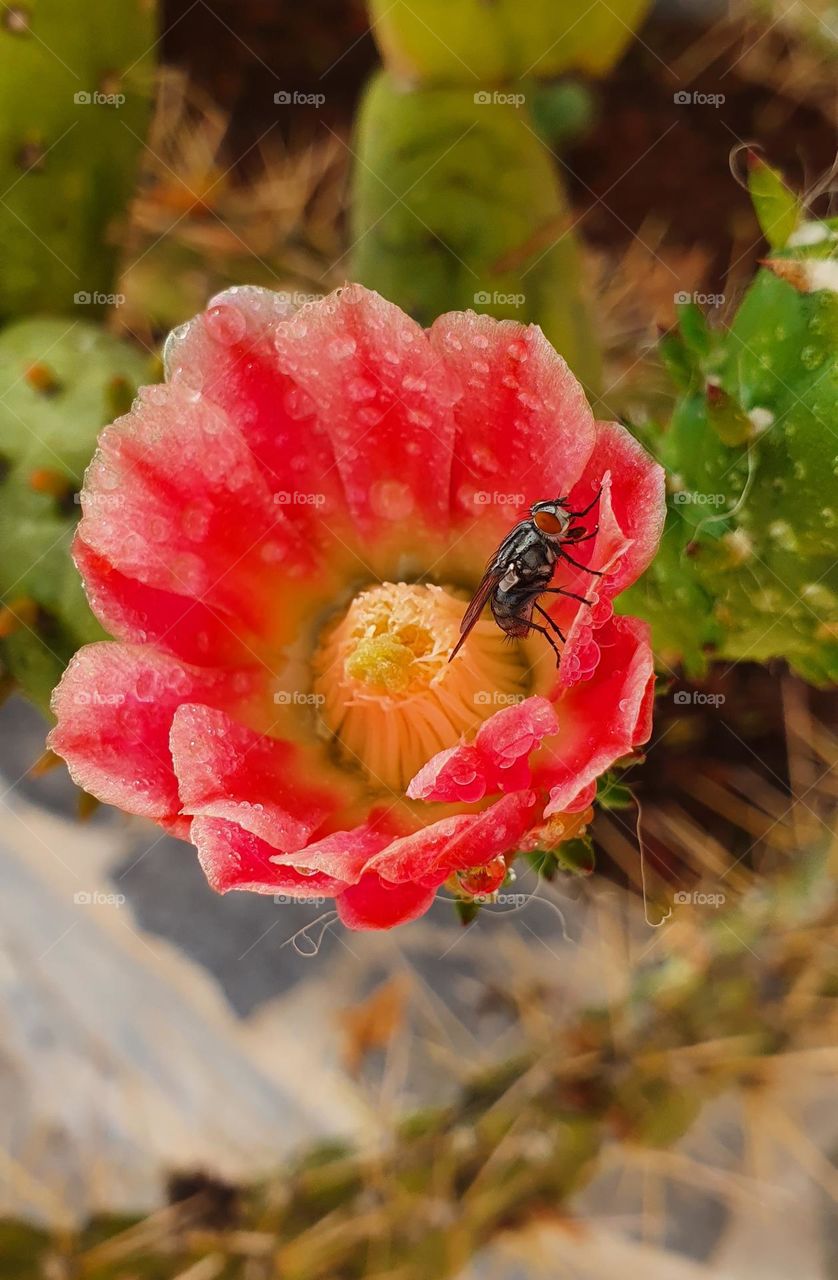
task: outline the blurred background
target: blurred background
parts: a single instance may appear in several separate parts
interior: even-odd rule
[[[576,0],[560,5],[472,0],[234,0],[89,0],[0,5],[0,770],[2,1198],[0,1277],[371,1277],[375,1280],[622,1276],[637,1269],[662,1280],[827,1280],[838,1275],[836,796],[838,323],[833,241],[838,11],[825,0]],[[669,466],[672,507],[659,565],[625,607],[652,621],[660,675],[654,741],[603,797],[591,840],[548,869],[533,861],[507,896],[463,922],[444,896],[423,920],[381,937],[337,930],[313,905],[210,892],[191,848],[83,796],[44,748],[50,690],[78,645],[98,635],[68,556],[81,478],[100,427],[130,404],[136,386],[162,378],[161,342],[224,287],[251,282],[282,291],[301,305],[352,278],[376,288],[424,322],[465,306],[540,324],[586,385],[598,416],[621,419]],[[707,510],[683,495],[727,486],[730,472],[743,526],[707,529]]]

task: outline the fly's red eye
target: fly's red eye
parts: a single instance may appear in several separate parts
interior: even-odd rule
[[[554,534],[561,534],[563,527],[562,522],[554,515],[547,511],[540,511],[534,514],[534,522],[537,528],[544,532]]]

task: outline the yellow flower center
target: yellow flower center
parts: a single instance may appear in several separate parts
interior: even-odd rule
[[[336,741],[343,762],[361,768],[372,783],[401,794],[412,777],[435,754],[473,733],[484,718],[527,695],[527,669],[517,648],[504,643],[504,635],[492,621],[479,622],[455,660],[449,664],[449,656],[457,640],[466,601],[437,586],[387,582],[357,594],[343,616],[326,631],[314,659],[314,690],[322,699],[322,717]]]

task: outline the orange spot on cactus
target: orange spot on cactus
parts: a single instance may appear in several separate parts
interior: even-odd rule
[[[32,628],[37,620],[38,607],[36,601],[28,597],[20,596],[0,608],[0,639],[8,638],[24,627]]]

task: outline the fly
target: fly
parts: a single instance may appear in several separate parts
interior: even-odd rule
[[[566,550],[566,544],[577,545],[596,536],[598,525],[590,532],[573,522],[584,518],[593,508],[601,495],[601,487],[589,505],[581,511],[568,511],[566,497],[538,502],[531,507],[529,516],[514,527],[500,545],[482,578],[461,622],[459,639],[449,659],[453,659],[478,621],[487,602],[498,626],[510,637],[526,637],[531,630],[543,634],[556,654],[557,666],[561,655],[551,632],[564,642],[566,638],[550,615],[537,603],[542,594],[559,594],[589,605],[593,602],[564,588],[549,586],[557,562],[562,560],[594,576],[602,574],[579,563]],[[539,614],[547,625],[532,620],[534,612]]]

